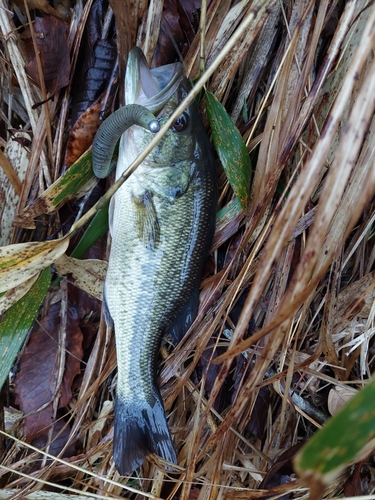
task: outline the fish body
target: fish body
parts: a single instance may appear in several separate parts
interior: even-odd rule
[[[195,101],[187,109],[145,160],[120,188],[113,197],[110,219],[112,241],[104,290],[104,298],[107,322],[113,323],[115,329],[118,371],[114,432],[114,461],[121,475],[129,474],[142,464],[146,455],[152,452],[173,463],[177,461],[156,378],[156,362],[161,339],[166,334],[177,340],[184,334],[196,315],[202,267],[207,256],[214,232],[216,204],[216,176],[209,142],[201,122]],[[125,89],[127,104],[140,104],[152,111],[161,123],[168,118],[189,91],[189,85],[182,73],[181,64],[176,64],[150,70],[140,49],[133,49],[129,56]],[[151,140],[154,134],[140,126],[132,126],[121,138],[116,174],[117,178]]]

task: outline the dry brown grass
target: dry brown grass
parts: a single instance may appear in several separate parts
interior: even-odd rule
[[[254,171],[249,211],[219,221],[214,246],[215,272],[203,281],[202,301],[198,317],[184,340],[164,360],[159,379],[180,464],[172,474],[164,471],[162,462],[153,456],[132,479],[120,478],[114,467],[111,454],[112,418],[111,376],[116,366],[113,337],[102,321],[80,387],[71,403],[71,442],[79,437],[84,445],[81,454],[66,460],[53,458],[15,438],[0,467],[4,490],[0,494],[5,499],[11,489],[12,498],[46,498],[40,495],[25,497],[26,493],[43,488],[61,491],[56,498],[67,498],[70,491],[91,498],[158,498],[205,499],[278,497],[290,493],[295,499],[309,496],[306,487],[289,472],[284,474],[293,481],[281,485],[280,477],[269,492],[260,490],[260,482],[280,454],[315,432],[323,422],[329,396],[348,387],[358,388],[374,369],[374,267],[375,119],[375,64],[373,54],[375,43],[375,7],[371,1],[256,1],[232,5],[225,0],[211,0],[205,21],[205,56],[210,77],[207,87],[225,104],[242,133],[252,155]],[[63,146],[62,138],[69,95],[64,94],[34,111],[31,104],[44,98],[25,76],[23,55],[18,49],[16,31],[3,1],[0,8],[3,43],[2,78],[10,91],[9,64],[13,67],[21,87],[23,115],[34,133],[21,207],[25,205],[35,175],[40,181],[40,191],[59,175]],[[155,13],[143,11],[144,6],[137,2],[143,33],[153,33],[144,44],[146,55],[151,55],[157,41],[155,21],[162,4],[154,2]],[[198,74],[200,36],[198,32],[184,60],[191,76]],[[137,14],[125,18],[128,30],[118,44],[126,51],[137,41]],[[374,468],[370,459],[362,462],[362,493],[374,492]],[[325,498],[342,495],[344,483],[352,477],[350,469],[326,489]],[[233,197],[220,168],[220,208],[229,205]],[[129,12],[132,1],[113,2],[115,12]],[[72,38],[83,29],[79,18],[71,22]],[[245,101],[250,123],[244,124],[240,114]],[[249,422],[252,415],[258,418],[249,432]],[[32,463],[38,464],[37,470],[28,470]],[[260,408],[263,394],[267,407]],[[80,14],[84,19],[89,5]]]

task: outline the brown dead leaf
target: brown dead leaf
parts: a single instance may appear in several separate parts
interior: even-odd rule
[[[41,17],[36,17],[33,26],[35,32],[37,45],[41,61],[46,89],[50,96],[54,95],[60,89],[68,85],[70,76],[70,58],[68,40],[69,29],[66,23],[61,20],[51,16],[45,16]],[[30,77],[40,86],[40,78],[36,60],[32,38],[28,38],[24,40],[26,50],[29,60],[26,70]]]
[[[77,308],[68,306],[65,349],[66,353],[64,372],[61,387],[56,386],[58,376],[60,351],[59,340],[59,332],[61,301],[50,306],[47,316],[43,318],[33,332],[19,362],[20,369],[15,380],[15,388],[16,402],[22,411],[26,414],[24,430],[27,441],[31,442],[36,438],[47,433],[52,424],[53,413],[52,400],[59,397],[58,407],[61,408],[67,405],[71,398],[71,389],[73,380],[80,372],[80,361],[83,355],[82,344],[83,337],[79,324]]]
[[[330,390],[328,397],[328,409],[331,415],[333,415],[339,411],[358,391],[351,387],[336,386]]]
[[[48,450],[51,455],[58,456],[65,447],[70,435],[71,430],[71,426],[66,422],[62,419],[59,419],[54,422],[51,441],[50,445]],[[33,440],[32,444],[40,449],[44,449],[47,445],[49,440],[47,435],[42,435],[37,438]],[[74,444],[67,447],[64,451],[63,457],[70,457],[75,454],[75,448]]]
[[[57,10],[49,4],[47,0],[27,0],[28,9],[30,10],[34,10],[36,9],[40,10],[45,13],[55,17],[61,19],[62,17],[58,10]],[[14,2],[21,11],[25,13],[25,8],[24,1],[22,0],[14,0]]]
[[[199,488],[191,488],[189,498],[189,500],[197,500],[201,491]]]
[[[375,272],[371,272],[348,286],[338,295],[337,313],[336,317],[340,322],[340,327],[345,328],[351,320],[357,316],[368,317],[375,298]],[[344,323],[342,321],[344,317]]]
[[[75,123],[80,115],[88,109],[100,96],[106,87],[112,88],[116,79],[115,72],[117,55],[116,38],[116,34],[113,21],[104,25],[102,20],[111,18],[111,10],[107,2],[97,0],[92,2],[83,33],[79,45],[78,56],[72,79],[70,101],[70,122],[72,126]],[[105,105],[106,110],[110,108],[110,102]]]
[[[291,475],[293,472],[292,460],[301,447],[302,447],[303,443],[300,443],[293,445],[280,455],[272,466],[268,471],[262,482],[259,487],[261,489],[268,489],[276,487],[287,482],[291,480]]]
[[[246,430],[252,434],[257,437],[261,436],[264,428],[264,423],[266,420],[271,400],[271,396],[270,391],[268,387],[262,387],[259,391],[257,396],[251,416],[246,426]],[[238,365],[236,371],[236,389],[237,391],[240,383],[240,377],[242,373],[247,367],[243,368],[241,367],[245,365],[245,360],[240,356],[238,360]]]
[[[100,118],[103,102],[103,95],[101,98],[91,105],[78,119],[75,123],[70,132],[66,148],[64,163],[65,167],[69,167],[90,147],[101,122]]]
[[[189,47],[199,26],[199,14],[200,4],[196,5],[194,0],[167,0],[164,2],[163,13],[160,26],[160,31],[151,66],[156,67],[173,62],[175,60],[176,50],[176,45],[182,53],[185,53]],[[174,43],[169,43],[172,38]]]
[[[344,495],[346,498],[350,497],[354,497],[359,496],[366,495],[370,494],[369,481],[364,480],[365,473],[364,475],[363,471],[363,466],[366,461],[365,460],[357,464],[356,465],[353,472],[347,480],[343,486],[344,490]]]

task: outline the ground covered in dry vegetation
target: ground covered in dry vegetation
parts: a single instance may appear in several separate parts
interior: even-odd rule
[[[309,496],[308,483],[295,475],[292,460],[300,447],[361,387],[374,371],[374,326],[375,60],[375,5],[369,0],[290,0],[251,1],[211,0],[207,6],[188,0],[142,1],[112,0],[111,7],[99,0],[48,3],[44,0],[0,0],[1,60],[0,158],[1,234],[1,314],[12,306],[3,318],[0,343],[3,367],[10,349],[5,343],[5,326],[17,335],[27,311],[33,316],[44,299],[31,333],[10,375],[2,373],[3,429],[1,443],[1,498],[128,498],[199,499],[301,498]],[[158,457],[152,457],[130,478],[119,477],[112,460],[113,412],[116,365],[114,333],[107,329],[101,315],[101,290],[106,267],[106,214],[97,225],[98,242],[77,247],[88,221],[81,218],[106,190],[106,184],[78,171],[81,186],[69,184],[67,194],[49,187],[89,148],[100,120],[121,102],[126,53],[136,44],[143,49],[148,60],[157,66],[183,58],[187,74],[214,94],[225,107],[240,132],[250,154],[252,176],[250,189],[239,204],[220,161],[216,160],[220,192],[216,235],[203,278],[199,315],[183,341],[174,349],[167,344],[162,348],[159,379],[180,466],[168,472]],[[369,494],[375,491],[375,464],[370,449],[328,484],[323,498]],[[201,93],[200,109],[208,128],[205,99]],[[78,168],[91,162],[85,155]],[[18,299],[29,301],[15,310]]]

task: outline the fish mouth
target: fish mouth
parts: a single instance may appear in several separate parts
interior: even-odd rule
[[[152,113],[157,114],[164,108],[166,104],[176,91],[182,80],[184,78],[182,65],[179,63],[174,63],[151,69],[148,66],[145,56],[140,48],[135,47],[129,52],[125,80],[125,94],[126,104],[139,104],[149,109]]]

